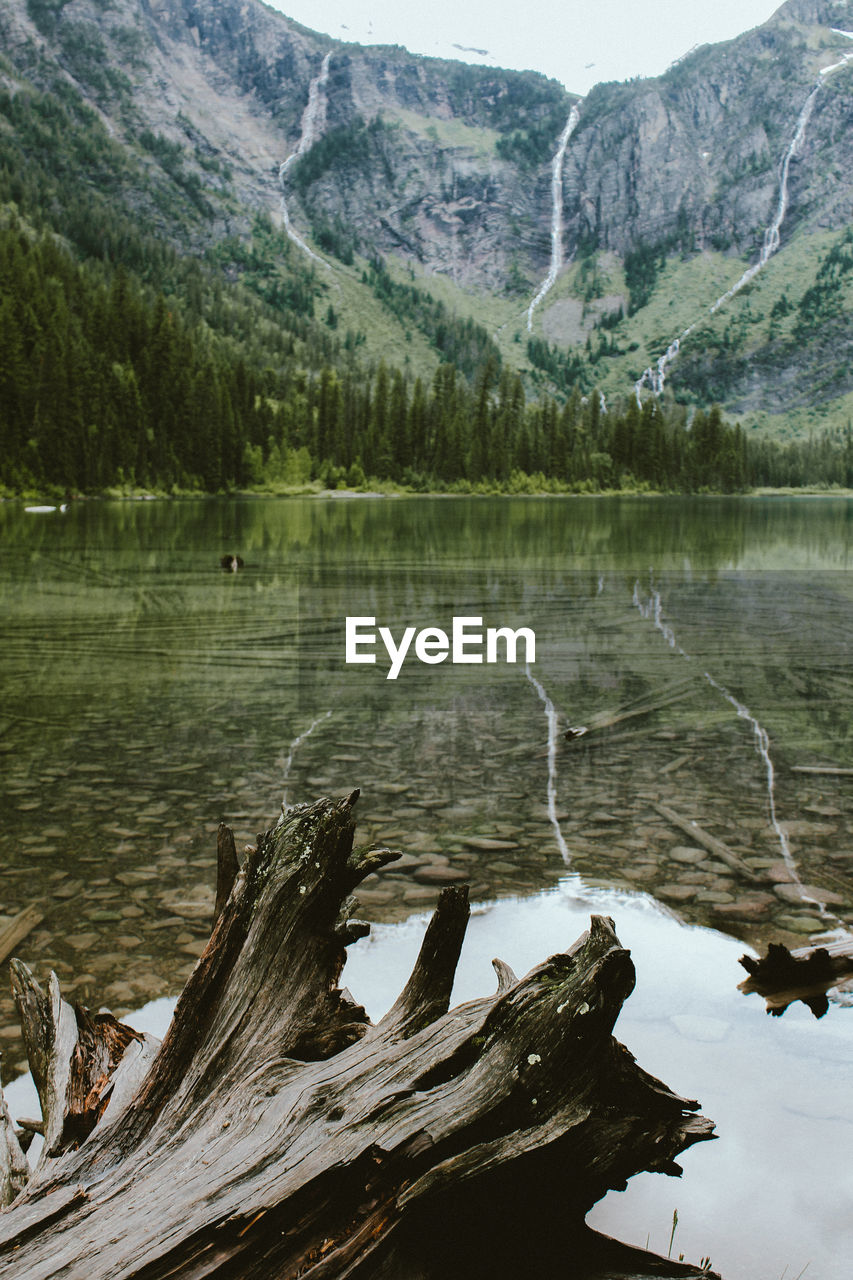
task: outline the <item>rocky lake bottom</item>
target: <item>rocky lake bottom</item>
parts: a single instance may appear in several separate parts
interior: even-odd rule
[[[402,856],[359,887],[360,916],[374,923],[374,940],[355,947],[343,979],[367,1005],[405,977],[398,960],[446,884],[468,883],[474,905],[471,942],[521,969],[572,943],[591,910],[607,910],[636,959],[639,983],[615,1029],[641,1061],[717,1121],[722,1141],[688,1157],[683,1187],[626,1192],[630,1222],[602,1207],[604,1228],[664,1250],[675,1207],[689,1257],[708,1255],[730,1280],[778,1280],[810,1263],[807,1280],[843,1280],[833,1259],[849,1256],[841,1200],[846,1177],[832,1155],[847,1121],[839,1100],[848,1054],[851,994],[842,983],[819,1021],[801,1004],[767,1020],[760,997],[740,994],[738,956],[779,940],[793,949],[853,932],[853,746],[849,718],[853,605],[847,568],[850,503],[782,504],[404,502],[377,499],[347,506],[317,503],[106,504],[70,511],[65,523],[0,510],[6,543],[18,549],[0,568],[4,665],[0,719],[0,929],[33,904],[42,918],[14,950],[42,980],[54,968],[67,998],[123,1016],[178,994],[210,937],[219,821],[234,828],[238,851],[274,823],[282,806],[360,789],[357,841],[400,850]],[[382,667],[344,667],[342,618],[357,610],[394,625],[448,623],[453,612],[537,630],[536,663],[490,667],[408,667],[391,683]],[[27,1068],[9,988],[0,992],[0,1043],[4,1084]],[[740,1231],[727,1184],[756,1200],[748,1231]],[[240,574],[222,574],[218,554],[233,547],[247,562]],[[796,1170],[806,1163],[815,1192],[797,1207]],[[763,1176],[776,1178],[778,1206],[758,1191]],[[762,1106],[761,1133],[747,1141]]]

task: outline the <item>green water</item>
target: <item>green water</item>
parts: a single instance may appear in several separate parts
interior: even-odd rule
[[[66,513],[32,514],[11,503],[0,507],[2,631],[0,921],[37,900],[45,919],[16,951],[42,975],[53,965],[71,995],[121,1011],[181,988],[208,933],[217,822],[226,819],[244,844],[273,822],[281,804],[362,788],[360,837],[403,848],[410,858],[363,889],[364,915],[389,922],[430,906],[441,884],[463,874],[479,899],[538,892],[572,870],[589,882],[648,891],[691,923],[707,924],[757,943],[770,936],[801,943],[814,931],[852,918],[850,777],[799,772],[804,767],[853,768],[850,727],[853,503],[846,500],[401,499],[74,503]],[[392,682],[381,645],[376,665],[345,665],[344,618],[372,615],[398,637],[406,626],[450,628],[454,614],[483,617],[483,627],[530,627],[537,639],[533,676],[556,708],[558,729],[553,778],[559,836],[547,808],[548,726],[544,704],[522,663],[424,665],[411,658]],[[755,749],[753,728],[707,679],[708,672],[769,734],[778,821],[790,827],[790,858],[825,912],[784,881],[779,835],[770,822],[767,766]],[[728,843],[758,879],[747,883],[660,816],[659,802]],[[0,1005],[7,1076],[22,1061],[13,1008],[4,993]],[[245,560],[238,574],[218,567],[226,551]],[[570,725],[591,730],[569,744],[562,735]]]
[[[679,1212],[678,1248],[696,1260],[706,1252],[731,1280],[778,1280],[780,1273],[843,1280],[849,1269],[844,1153],[849,1147],[850,994],[840,993],[820,1023],[800,1004],[771,1021],[758,997],[739,994],[739,952],[777,938],[794,945],[853,922],[853,742],[850,731],[853,503],[847,500],[337,499],[72,504],[64,515],[0,505],[0,768],[0,925],[35,901],[44,919],[15,950],[43,979],[55,967],[66,995],[121,1013],[180,990],[210,934],[217,822],[228,820],[243,844],[274,821],[281,805],[362,788],[360,838],[404,849],[407,857],[362,886],[362,914],[387,926],[355,949],[345,979],[370,1009],[394,999],[441,884],[467,879],[477,906],[460,972],[458,997],[491,989],[487,958],[499,953],[519,970],[572,941],[591,909],[609,911],[636,958],[639,983],[616,1028],[641,1061],[717,1120],[721,1141],[687,1153],[684,1184],[645,1174],[595,1208],[599,1228],[666,1252],[674,1208]],[[394,682],[381,646],[375,666],[345,664],[345,616],[372,616],[398,639],[407,626],[451,628],[454,615],[536,632],[535,664],[405,664]],[[0,994],[4,1079],[25,1069],[14,1009]],[[748,871],[741,875],[667,813],[722,841]],[[223,572],[218,560],[231,551],[246,562],[238,573]]]

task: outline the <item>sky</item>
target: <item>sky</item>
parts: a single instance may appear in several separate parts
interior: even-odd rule
[[[415,53],[466,60],[515,69],[534,69],[562,82],[569,91],[585,94],[598,81],[657,75],[695,46],[729,39],[766,21],[780,5],[782,0],[521,0],[354,0],[266,0],[305,26],[340,39],[365,43],[401,44]]]

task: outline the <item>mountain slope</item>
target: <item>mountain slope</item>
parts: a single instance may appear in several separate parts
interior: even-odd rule
[[[610,332],[611,346],[637,352],[627,360],[607,359],[612,369],[598,378],[610,390],[641,373],[644,361],[662,356],[673,339],[685,334],[669,375],[677,397],[702,404],[717,398],[733,412],[765,423],[772,414],[788,419],[776,429],[850,418],[848,394],[853,391],[853,338],[849,321],[853,296],[846,271],[832,273],[853,214],[853,41],[837,27],[853,25],[853,4],[791,0],[764,26],[727,44],[699,49],[656,81],[599,86],[587,97],[565,166],[567,233],[582,254],[592,246],[618,253],[627,271],[616,283],[624,309],[635,314]],[[778,255],[734,297],[725,297],[747,266],[760,262],[766,233],[776,225]],[[559,310],[550,316],[552,331],[559,332]]]
[[[587,97],[566,163],[566,217],[569,237],[576,243],[591,235],[599,246],[623,254],[641,242],[656,244],[669,241],[690,252],[718,248],[748,255],[759,252],[764,230],[775,210],[780,164],[797,126],[798,116],[822,69],[853,48],[853,42],[831,30],[844,25],[844,11],[853,20],[853,5],[824,0],[789,0],[767,24],[729,42],[695,50],[658,79],[597,86]],[[853,164],[853,134],[850,130],[850,73],[844,70],[827,80],[814,108],[789,184],[788,230],[838,227],[853,217],[853,186],[845,179]]]
[[[689,328],[666,372],[666,393],[691,406],[721,401],[730,413],[780,432],[846,424],[853,387],[850,279],[844,237],[853,214],[853,64],[819,73],[852,49],[853,5],[847,0],[788,0],[768,24],[723,45],[700,48],[656,80],[599,85],[581,104],[555,189],[551,160],[575,99],[543,77],[415,57],[402,49],[350,47],[305,29],[253,0],[9,0],[0,14],[0,86],[6,89],[0,140],[41,182],[29,205],[85,252],[97,252],[89,214],[71,217],[80,191],[178,254],[211,255],[226,279],[239,279],[265,299],[294,300],[306,322],[331,321],[373,360],[383,356],[425,378],[454,355],[470,377],[486,358],[522,373],[529,393],[601,387],[608,397],[632,396],[634,382]],[[783,171],[786,178],[779,247],[760,274],[711,315],[710,308],[757,258],[779,207]],[[259,218],[278,226],[285,212],[292,237],[287,254],[265,233],[245,249]],[[550,264],[561,269],[527,329],[527,308]],[[552,262],[553,191],[561,195],[562,261]],[[803,108],[818,83],[799,147],[789,155]],[[77,124],[51,123],[49,102]]]

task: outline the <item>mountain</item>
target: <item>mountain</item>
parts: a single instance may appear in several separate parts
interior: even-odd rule
[[[324,359],[390,363],[410,382],[450,360],[472,381],[485,367],[521,377],[528,396],[604,393],[607,404],[630,397],[648,367],[642,394],[693,410],[719,402],[731,419],[784,437],[849,425],[853,403],[853,65],[852,0],[788,0],[768,23],[732,41],[695,50],[658,79],[599,85],[582,101],[545,77],[417,57],[400,48],[350,46],[310,31],[255,0],[6,0],[0,15],[0,197],[35,227],[57,233],[83,257],[121,264],[152,282],[151,250],[183,266],[158,267],[157,285],[181,297],[233,286],[268,308],[243,330],[280,323],[308,372]],[[777,223],[778,241],[760,271],[711,311],[761,257],[766,234]],[[550,267],[555,281],[529,312]]]
[[[624,254],[640,243],[682,242],[689,252],[718,249],[754,257],[777,205],[780,164],[795,133],[800,111],[824,68],[853,49],[853,41],[831,30],[840,26],[846,9],[853,20],[853,5],[825,0],[788,0],[768,23],[729,42],[697,49],[657,79],[596,86],[586,100],[566,164],[568,235],[576,243],[587,234],[600,246]],[[853,215],[853,184],[842,180],[853,161],[853,135],[850,131],[851,73],[840,71],[829,77],[813,109],[790,182],[786,234],[845,226]]]
[[[853,66],[843,62],[853,54],[853,4],[831,0],[788,0],[767,24],[727,43],[698,49],[656,80],[597,86],[586,99],[567,159],[565,180],[567,238],[577,249],[592,243],[601,258],[632,270],[627,292],[635,320],[616,331],[639,342],[643,355],[663,354],[670,340],[690,324],[699,323],[672,368],[672,385],[678,397],[700,403],[719,399],[732,413],[779,417],[782,430],[822,419],[849,420],[853,382],[849,229],[853,215]],[[780,246],[760,276],[710,318],[707,310],[737,281],[743,268],[760,260],[765,235],[785,201]]]
[[[546,162],[569,108],[563,88],[536,75],[482,71],[459,64],[414,58],[401,49],[366,49],[337,45],[251,0],[181,0],[165,3],[136,0],[13,0],[3,19],[3,46],[16,72],[43,88],[53,88],[56,75],[82,93],[113,135],[138,151],[154,133],[153,158],[182,167],[186,180],[200,183],[215,215],[195,235],[210,241],[224,230],[246,229],[250,210],[279,211],[279,166],[297,148],[311,81],[319,75],[324,54],[334,55],[321,96],[318,141],[296,175],[296,193],[315,235],[341,225],[347,242],[371,252],[397,252],[481,287],[503,289],[515,249],[506,234],[511,220],[523,217],[534,239],[547,240],[547,193],[531,190],[530,173],[495,153],[502,139],[510,151],[527,147],[531,160]],[[175,229],[164,223],[163,232],[174,237]]]

